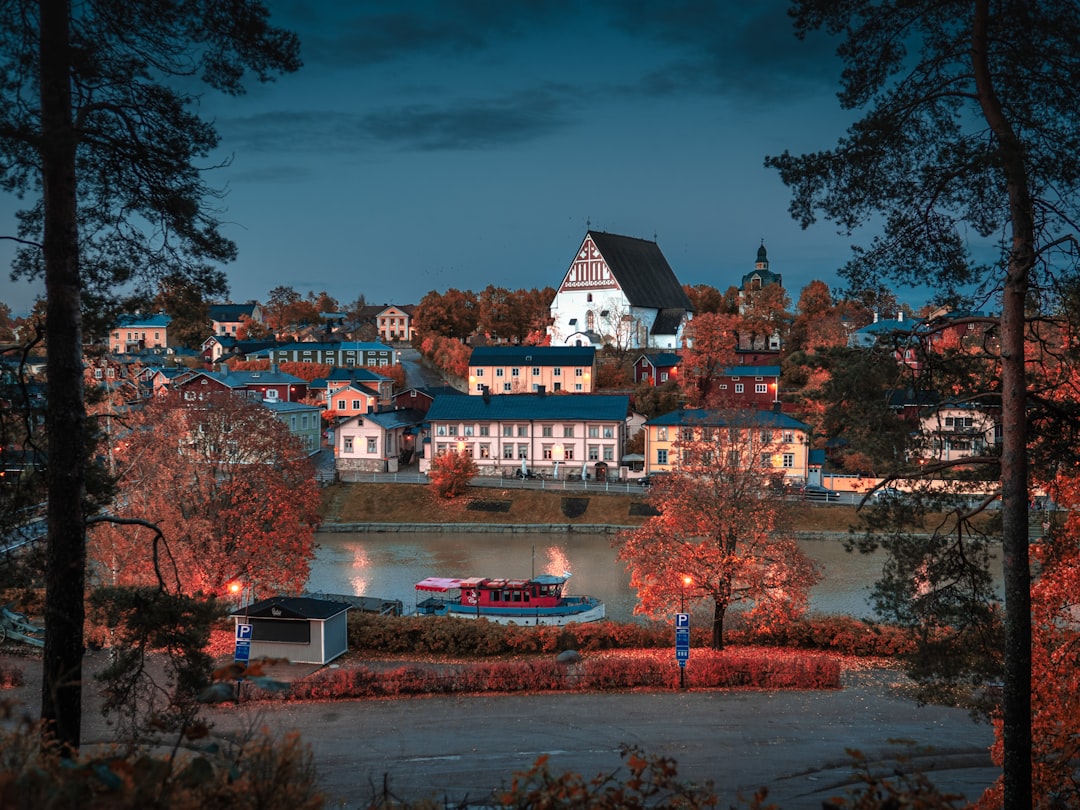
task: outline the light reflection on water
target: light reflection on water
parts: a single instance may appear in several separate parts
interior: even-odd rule
[[[427,533],[319,533],[318,546],[307,588],[311,593],[354,594],[401,601],[407,613],[416,606],[414,584],[427,576],[460,577],[476,576],[522,578],[542,573],[573,574],[565,590],[568,594],[596,596],[605,602],[608,617],[617,621],[632,621],[637,593],[629,586],[629,577],[610,544],[614,535],[431,532]],[[847,554],[840,540],[801,540],[802,549],[822,566],[825,579],[811,591],[810,610],[817,613],[869,617],[873,614],[868,599],[869,588],[880,573],[881,555]]]

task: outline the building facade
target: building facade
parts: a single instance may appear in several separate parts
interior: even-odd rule
[[[773,411],[726,411],[703,409],[681,409],[649,420],[645,426],[645,470],[650,473],[678,470],[683,446],[687,443],[712,440],[712,431],[724,431],[723,438],[728,442],[729,452],[750,454],[743,460],[758,465],[764,475],[781,477],[786,485],[801,486],[807,482],[810,470],[809,453],[810,426],[789,416]]]
[[[482,475],[515,476],[519,471],[554,478],[584,475],[597,480],[611,480],[619,474],[626,437],[629,398],[621,395],[558,396],[543,394],[467,397],[437,397],[427,412],[430,450],[420,462],[421,473],[429,470],[432,457],[447,451],[466,453],[474,459]]]
[[[172,318],[162,312],[149,316],[126,316],[120,319],[118,325],[110,332],[109,349],[113,354],[139,353],[149,349],[163,349],[169,346],[169,335],[168,331]]]
[[[382,343],[340,342],[342,343],[292,343],[263,350],[249,356],[249,359],[258,359],[269,358],[272,363],[297,362],[321,363],[336,367],[369,366],[375,367],[395,365],[398,361],[398,352]]]
[[[469,363],[469,395],[481,395],[486,391],[492,395],[550,392],[592,393],[596,370],[596,350],[591,346],[493,346],[473,348]]]

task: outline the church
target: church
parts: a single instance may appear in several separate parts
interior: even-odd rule
[[[608,344],[617,350],[676,349],[682,347],[683,331],[693,314],[691,302],[656,242],[596,231],[590,229],[560,285],[550,308],[551,324],[548,329],[552,345],[603,347]]]

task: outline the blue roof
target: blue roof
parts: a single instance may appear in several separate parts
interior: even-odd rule
[[[140,327],[161,328],[167,327],[171,322],[172,318],[164,313],[157,313],[157,314],[146,316],[124,315],[119,318],[117,324],[118,328]]]
[[[275,351],[352,351],[375,352],[389,352],[393,351],[390,347],[378,342],[354,342],[314,343],[294,342],[272,347],[264,352]]]
[[[717,427],[739,426],[764,427],[809,431],[811,426],[785,414],[772,411],[755,410],[751,411],[728,411],[701,409],[681,409],[659,416],[646,422],[647,425],[669,426],[698,425]]]
[[[389,381],[391,378],[363,367],[337,367],[332,369],[326,377],[321,379],[325,381],[344,381],[377,382]]]
[[[723,374],[730,377],[780,376],[781,370],[780,366],[748,366],[733,366],[726,369]]]
[[[551,365],[593,365],[596,350],[592,347],[566,346],[490,346],[473,348],[470,358],[469,365],[500,365],[513,364],[542,366]]]
[[[320,411],[319,406],[300,402],[293,402],[270,400],[262,400],[259,404],[274,412],[305,411]]]
[[[367,420],[387,430],[421,424],[428,418],[422,411],[414,409],[402,409],[400,410],[375,412],[359,415],[359,420]]]
[[[442,395],[435,398],[427,414],[428,421],[490,421],[555,420],[622,421],[628,416],[629,397],[624,395],[556,394],[507,394],[487,397]]]

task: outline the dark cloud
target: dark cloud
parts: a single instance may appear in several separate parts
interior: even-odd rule
[[[467,150],[525,143],[544,136],[568,124],[579,103],[576,91],[563,86],[545,85],[493,100],[460,100],[444,104],[413,104],[356,114],[329,111],[299,112],[273,112],[220,122],[229,144],[240,150],[293,152],[315,148],[320,152],[354,152],[360,142],[386,144],[397,150],[439,151],[444,150]]]

